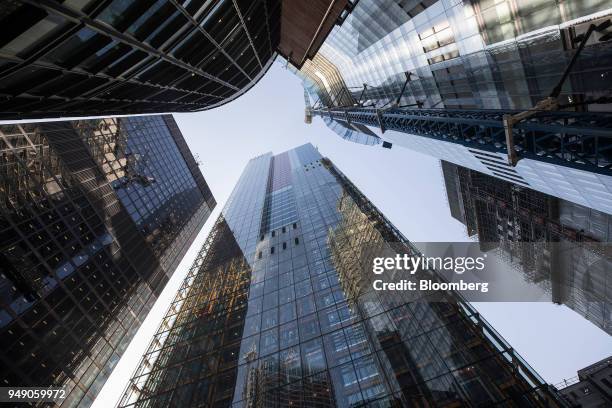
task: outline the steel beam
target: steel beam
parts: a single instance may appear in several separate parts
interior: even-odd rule
[[[518,158],[527,158],[602,174],[612,175],[612,113],[556,111],[541,111],[513,125],[511,129],[514,151]],[[379,128],[383,131],[396,131],[508,155],[507,142],[503,121],[504,115],[515,115],[521,112],[512,110],[463,110],[441,109],[411,109],[393,108],[384,110],[367,108],[353,107],[354,108],[315,109],[313,114]]]

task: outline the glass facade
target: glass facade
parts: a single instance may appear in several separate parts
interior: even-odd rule
[[[118,0],[72,0],[48,2],[11,0],[0,3],[0,25],[3,29],[0,45],[0,93],[7,98],[0,99],[0,118],[16,119],[23,118],[197,111],[221,105],[239,96],[251,87],[267,70],[275,55],[280,33],[280,0],[239,1],[225,0],[138,1]]]
[[[414,248],[328,159],[322,157],[312,145],[308,144],[274,156],[270,153],[251,159],[174,300],[120,401],[120,407],[208,406],[221,407],[306,407],[493,406],[540,407],[563,406],[559,398],[472,308],[451,292],[435,303],[426,299],[400,301],[390,299],[363,284],[362,270],[372,248]]]
[[[601,212],[612,214],[612,180],[610,147],[612,143],[610,135],[612,48],[610,20],[612,12],[608,1],[497,0],[493,1],[451,0],[360,0],[342,22],[333,29],[315,56],[299,67],[288,66],[300,78],[309,96],[306,111],[307,122],[318,115],[332,131],[346,140],[367,145],[398,146],[425,154]],[[505,128],[503,114],[515,115],[538,105],[538,112]],[[558,85],[559,97],[550,97]],[[560,82],[566,68],[570,68],[564,81]],[[545,105],[552,102],[550,113]]]
[[[94,119],[81,121],[0,125],[0,340],[0,380],[4,386],[49,386],[64,387],[67,397],[62,406],[89,406],[108,377],[177,265],[216,204],[172,116]]]
[[[607,2],[594,0],[582,1],[516,0],[485,1],[455,0],[423,1],[399,0],[360,0],[342,24],[333,29],[314,58],[294,72],[303,79],[304,86],[321,107],[339,107],[357,104],[368,107],[413,106],[428,108],[467,109],[528,109],[550,94],[579,44],[580,37],[592,23],[598,24],[609,18],[612,12]],[[610,110],[610,104],[591,104],[587,102],[609,94],[610,88],[608,73],[612,66],[610,36],[597,32],[589,39],[560,94],[560,104],[578,104],[588,110]]]
[[[76,126],[118,197],[166,270],[173,271],[199,229],[202,216],[208,217],[214,205],[214,199],[195,162],[173,118],[167,115],[123,118],[76,122]],[[179,234],[183,234],[179,243],[173,244]],[[198,208],[196,216],[191,216],[194,208]],[[203,198],[208,206],[201,206]]]
[[[442,161],[442,169],[451,216],[465,225],[468,236],[478,238],[482,250],[495,250],[504,261],[514,266],[528,282],[536,283],[550,295],[551,301],[565,305],[586,318],[607,333],[612,334],[612,292],[609,272],[612,268],[612,259],[608,245],[612,240],[612,215],[573,203],[471,170]]]

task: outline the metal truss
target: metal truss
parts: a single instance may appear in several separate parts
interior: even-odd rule
[[[542,111],[514,125],[511,129],[514,143],[514,149],[519,158],[527,158],[612,176],[612,113],[556,111]],[[385,110],[359,107],[319,109],[312,112],[316,115],[380,128],[383,133],[388,130],[411,134],[503,154],[508,154],[503,120],[504,115],[512,115],[521,112],[510,110],[474,110],[389,108]]]

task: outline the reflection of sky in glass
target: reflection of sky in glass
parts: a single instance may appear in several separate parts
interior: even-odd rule
[[[516,11],[512,11],[508,1],[472,3],[468,1],[451,2],[447,1],[429,2],[429,7],[415,14],[388,1],[361,0],[341,26],[335,26],[318,53],[335,64],[340,71],[347,86],[357,99],[365,82],[368,87],[364,100],[382,106],[398,96],[405,78],[404,71],[414,74],[400,104],[410,104],[422,101],[425,107],[474,108],[528,108],[550,92],[573,51],[565,52],[561,37],[559,24],[605,9],[604,2],[577,2],[568,7],[545,1],[532,1],[528,4],[518,3]],[[573,75],[588,72],[596,83],[585,81],[574,81],[564,89],[564,93],[577,92],[596,92],[607,87],[594,71],[606,71],[610,68],[602,57],[611,46],[600,44],[581,56],[584,66],[575,68]],[[313,81],[300,75],[310,93],[315,95],[317,86]]]
[[[190,198],[183,193],[192,190],[196,191],[196,184],[164,121],[161,116],[122,118],[120,122],[127,139],[127,148],[125,153],[138,157],[139,164],[137,169],[147,177],[151,177],[155,180],[147,185],[135,182],[122,187],[119,181],[114,183],[118,186],[116,191],[119,197],[135,221],[140,224],[145,220],[170,201],[179,209],[185,205],[184,200]],[[194,194],[197,199],[199,194]]]

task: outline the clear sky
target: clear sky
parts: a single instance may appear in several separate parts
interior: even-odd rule
[[[327,128],[319,117],[309,125],[304,123],[304,106],[303,91],[299,80],[276,62],[263,79],[251,90],[237,100],[211,111],[174,115],[192,151],[200,159],[202,171],[218,203],[217,207],[175,273],[94,403],[93,408],[106,408],[115,405],[153,335],[190,265],[249,159],[265,152],[279,153],[308,142],[316,146],[323,156],[329,157],[409,239],[415,242],[440,241],[445,242],[464,241],[468,239],[463,225],[450,217],[438,159],[395,146],[392,150],[360,145],[343,140]],[[553,384],[576,375],[577,370],[612,354],[612,338],[568,308],[548,303],[480,303],[475,307],[545,380]]]

